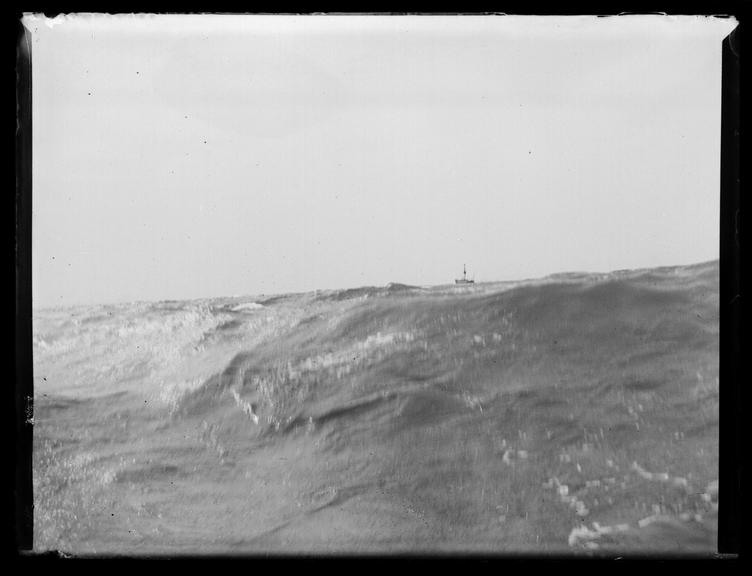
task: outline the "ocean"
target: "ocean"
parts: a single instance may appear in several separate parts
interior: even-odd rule
[[[716,552],[718,504],[719,287],[718,262],[601,274],[571,273],[531,281],[426,287],[399,285],[281,295],[39,309],[34,311],[34,443],[33,448],[34,548],[77,555],[499,553],[606,555]]]

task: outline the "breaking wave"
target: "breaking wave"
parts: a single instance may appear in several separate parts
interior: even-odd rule
[[[34,319],[35,421],[35,507],[38,547],[81,552],[332,551],[460,550],[561,552],[714,551],[717,520],[718,333],[718,263],[693,266],[619,272],[608,275],[569,274],[528,282],[426,288],[401,285],[257,298],[126,304],[36,311]]]

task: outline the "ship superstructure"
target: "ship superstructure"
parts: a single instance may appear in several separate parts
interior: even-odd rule
[[[455,279],[455,284],[474,284],[474,280],[470,279],[467,279],[466,272],[466,267],[463,263],[463,277],[458,279]]]

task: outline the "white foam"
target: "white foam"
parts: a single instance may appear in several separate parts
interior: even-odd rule
[[[658,514],[654,514],[654,515],[649,516],[638,521],[638,525],[641,529],[657,521],[661,518]]]
[[[593,528],[591,531],[585,524],[581,525],[572,529],[568,538],[568,542],[570,546],[576,546],[582,541],[585,541],[581,544],[592,549],[588,544],[604,535],[626,531],[630,528],[628,524],[620,524],[608,526],[602,526],[596,522],[592,523]]]
[[[506,450],[503,455],[502,460],[504,463],[510,465],[511,463],[511,457],[512,451],[510,450]]]
[[[249,302],[251,303],[246,303],[240,304],[230,309],[237,312],[238,311],[257,310],[265,307],[259,303],[253,302]]]
[[[236,390],[232,389],[231,393],[238,407],[240,407],[245,414],[255,423],[253,424],[258,424],[259,419],[254,410],[253,405],[249,402],[241,398],[239,394]]]

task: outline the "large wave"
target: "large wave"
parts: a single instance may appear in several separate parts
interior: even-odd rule
[[[283,295],[262,300],[224,299],[47,311],[35,318],[35,357],[38,508],[46,547],[62,543],[75,550],[290,550],[485,550],[489,551],[636,550],[712,550],[717,529],[718,263],[621,272],[604,275],[568,274],[527,282],[427,288],[402,286]]]

